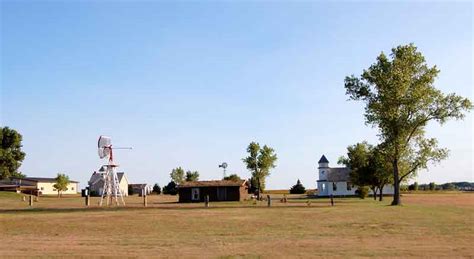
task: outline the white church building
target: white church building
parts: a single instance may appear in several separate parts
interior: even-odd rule
[[[329,167],[329,162],[325,156],[323,155],[318,163],[319,179],[317,182],[318,192],[318,196],[322,197],[331,196],[349,196],[354,195],[358,187],[354,185],[350,182],[350,168],[344,167]],[[393,185],[386,185],[383,189],[383,194],[393,194],[394,190]],[[373,194],[370,189],[369,194],[371,195]]]

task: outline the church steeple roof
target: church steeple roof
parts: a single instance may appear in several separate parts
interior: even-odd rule
[[[322,155],[322,156],[318,162],[319,163],[329,163],[329,162],[325,156],[326,155]]]

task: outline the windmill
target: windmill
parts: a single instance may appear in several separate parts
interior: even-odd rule
[[[223,162],[220,166],[219,164],[219,168],[223,168],[223,178],[227,177],[226,176],[226,169],[228,166],[229,165],[225,162]]]
[[[112,148],[111,139],[110,137],[100,136],[98,142],[98,154],[101,159],[108,158],[108,164],[103,166],[104,170],[102,177],[103,183],[104,181],[103,189],[99,205],[102,206],[104,198],[106,199],[106,203],[107,207],[114,199],[117,206],[119,204],[119,198],[123,205],[125,205],[122,192],[119,187],[119,183],[117,174],[115,168],[119,166],[114,163],[113,156],[113,149],[132,149],[130,148],[118,148],[116,147]]]

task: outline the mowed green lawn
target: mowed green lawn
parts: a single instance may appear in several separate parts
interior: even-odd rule
[[[362,200],[354,198],[336,199],[336,206],[331,207],[327,199],[313,199],[309,207],[304,199],[291,200],[287,205],[274,200],[272,208],[267,208],[265,201],[255,205],[251,202],[237,203],[211,203],[211,208],[204,208],[203,204],[175,204],[176,197],[159,196],[149,196],[149,208],[142,208],[140,197],[127,197],[127,208],[83,208],[83,198],[71,197],[60,199],[53,197],[42,198],[35,205],[36,209],[29,209],[17,194],[0,193],[0,256],[145,256],[168,257],[180,256],[189,257],[295,257],[336,256],[345,257],[362,256],[405,257],[409,256],[438,257],[474,257],[474,193],[405,194],[403,198],[405,205],[401,207],[388,206],[390,198],[383,202],[377,202],[370,199]]]

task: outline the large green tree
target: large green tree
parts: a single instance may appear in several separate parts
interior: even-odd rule
[[[364,142],[353,145],[347,147],[347,157],[340,157],[338,161],[339,164],[343,164],[351,169],[350,176],[351,183],[360,187],[367,186],[371,189],[374,195],[374,199],[376,199],[377,188],[378,186],[376,177],[373,169],[369,163],[372,154],[373,146],[364,141]]]
[[[434,87],[434,82],[439,72],[436,66],[431,67],[427,65],[424,57],[413,44],[394,47],[389,57],[382,53],[377,57],[376,62],[363,72],[361,76],[357,77],[353,75],[345,78],[345,87],[347,95],[353,100],[360,100],[366,103],[365,116],[366,123],[377,127],[379,131],[379,136],[387,156],[392,164],[395,191],[392,205],[400,205],[400,183],[405,179],[419,170],[427,168],[429,162],[438,162],[447,157],[448,151],[437,146],[437,140],[433,138],[425,138],[425,127],[431,120],[442,124],[449,119],[461,119],[465,116],[464,112],[471,110],[473,106],[470,100],[452,93],[446,95]],[[405,167],[399,167],[401,162],[406,163]]]
[[[265,182],[266,177],[270,175],[270,170],[276,167],[277,156],[276,155],[274,149],[269,147],[265,144],[262,149],[259,144],[255,142],[251,142],[247,148],[248,157],[242,159],[245,164],[247,168],[252,174],[252,178],[256,179],[257,183],[257,195],[260,200],[260,193],[264,190]]]
[[[58,173],[56,178],[55,179],[56,183],[52,186],[57,190],[58,194],[58,198],[62,196],[62,192],[67,190],[67,186],[69,185],[70,181],[68,176],[64,174]]]
[[[170,177],[174,183],[175,182],[177,184],[181,184],[185,179],[185,172],[183,168],[179,167],[176,168],[171,170]]]
[[[0,180],[13,177],[23,178],[25,176],[18,171],[21,164],[25,157],[25,153],[21,150],[22,144],[22,136],[16,131],[7,127],[0,127]]]

